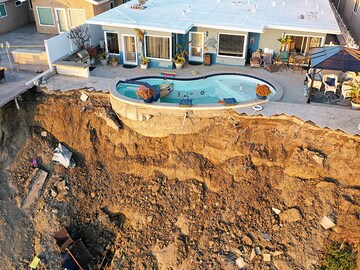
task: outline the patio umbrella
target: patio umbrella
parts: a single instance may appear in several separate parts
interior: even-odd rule
[[[360,50],[355,49],[346,47],[338,46],[329,46],[325,47],[310,48],[310,61],[313,72],[312,76],[315,77],[316,69],[339,70],[344,71],[349,71],[360,72]],[[307,103],[310,103],[311,93],[312,88],[314,84],[311,84],[308,97]]]

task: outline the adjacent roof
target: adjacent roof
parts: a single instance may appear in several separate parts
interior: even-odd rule
[[[313,68],[333,70],[349,71],[360,72],[360,50],[339,46],[327,46],[329,47],[310,48],[311,65]]]
[[[223,0],[150,0],[145,4],[146,8],[142,10],[132,9],[131,6],[137,4],[137,0],[131,1],[87,20],[87,23],[92,24],[144,29],[185,34],[194,26],[230,30],[263,33],[265,28],[271,28],[275,29],[312,32],[319,33],[340,34],[340,30],[328,0]]]
[[[111,0],[85,0],[85,1],[90,3],[94,5],[98,5],[109,2]]]

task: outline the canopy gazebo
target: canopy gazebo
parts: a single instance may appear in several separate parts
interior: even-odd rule
[[[338,46],[328,46],[324,47],[310,48],[310,65],[313,69],[312,77],[314,78],[316,73],[316,69],[337,70],[343,71],[347,71],[360,72],[360,50],[355,49],[346,47]],[[309,91],[307,103],[310,103],[311,96],[311,92],[313,87],[313,80],[312,82]]]

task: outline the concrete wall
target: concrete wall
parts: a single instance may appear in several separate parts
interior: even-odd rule
[[[350,32],[356,43],[356,44],[360,46],[360,5],[356,14],[353,11],[355,3],[355,0],[334,0],[334,5]]]
[[[297,31],[288,30],[288,31],[285,30],[267,29],[266,28],[265,32],[260,35],[260,37],[259,48],[263,50],[264,48],[268,48],[271,50],[275,50],[273,51],[277,54],[279,52],[280,48],[280,43],[277,39],[281,37],[282,33],[287,32],[285,33],[289,35],[308,36],[322,37],[324,42],[325,42],[326,34],[313,33]]]
[[[45,41],[45,45],[48,53],[48,58],[50,63],[53,63],[58,60],[66,56],[71,54],[79,48],[67,37],[68,33],[66,32],[56,36]]]
[[[84,0],[68,1],[70,0],[32,0],[33,5],[33,9],[35,20],[37,27],[37,31],[40,33],[57,34],[59,33],[57,24],[56,19],[55,8],[65,8],[68,29],[70,29],[70,22],[68,13],[68,9],[71,8],[76,9],[80,9],[84,10],[85,14],[85,20],[94,16],[94,6],[90,3],[89,3]],[[39,24],[39,20],[36,7],[51,7],[52,9],[54,21],[55,26],[42,26]]]
[[[4,2],[7,13],[7,16],[5,17],[0,18],[0,34],[14,29],[31,22],[30,12],[28,2],[24,2],[21,6],[16,7],[15,5],[15,1],[13,0],[9,0],[11,1]]]

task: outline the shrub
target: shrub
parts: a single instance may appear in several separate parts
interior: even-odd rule
[[[329,248],[328,252],[325,256],[321,269],[322,270],[356,270],[356,259],[355,254],[354,254],[350,245],[346,243],[341,244],[339,243],[332,243]]]

